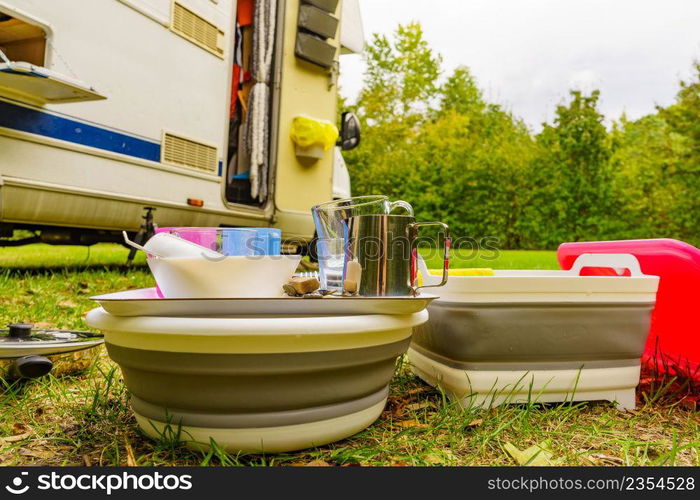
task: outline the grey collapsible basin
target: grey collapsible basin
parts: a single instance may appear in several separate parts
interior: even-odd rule
[[[465,405],[491,406],[507,403],[595,400],[610,400],[622,407],[635,407],[635,388],[639,381],[640,359],[649,330],[659,277],[643,275],[635,258],[630,255],[588,255],[582,255],[570,271],[495,271],[493,276],[451,276],[440,297],[428,307],[430,318],[427,323],[416,328],[409,353],[413,371],[430,384],[442,386],[450,396],[460,400]],[[580,270],[586,267],[604,267],[630,270],[631,276],[580,276]]]
[[[87,324],[103,331],[109,355],[121,368],[138,423],[146,434],[155,437],[169,431],[178,434],[192,448],[207,448],[212,440],[225,449],[235,452],[279,452],[318,446],[347,437],[367,427],[379,417],[386,403],[389,383],[394,373],[396,359],[407,351],[413,328],[427,321],[427,311],[403,315],[373,314],[349,316],[233,316],[211,317],[115,316],[98,307],[87,314]]]

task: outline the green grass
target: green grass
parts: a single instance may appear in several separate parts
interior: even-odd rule
[[[42,244],[36,244],[20,247],[0,247],[0,269],[9,269],[16,271],[35,269],[41,269],[46,271],[84,269],[91,269],[107,267],[116,267],[120,268],[124,266],[129,250],[120,245],[112,244],[99,244],[91,247],[57,246]],[[145,264],[145,257],[142,252],[138,252],[134,262],[137,266]]]
[[[504,449],[509,442],[521,450],[548,441],[554,463],[569,465],[700,465],[700,417],[696,407],[673,393],[673,386],[644,384],[637,411],[618,411],[609,403],[546,405],[519,405],[483,411],[463,410],[448,401],[440,392],[421,383],[402,362],[392,383],[389,404],[375,425],[348,439],[320,448],[290,454],[234,456],[215,447],[209,454],[189,451],[180,445],[173,434],[154,441],[145,437],[138,428],[128,405],[128,395],[119,370],[101,349],[63,359],[48,378],[16,383],[0,378],[0,465],[9,465],[284,465],[506,465],[515,463]],[[29,247],[0,249],[0,324],[25,320],[42,326],[87,329],[82,316],[95,305],[89,299],[91,295],[153,285],[153,281],[142,260],[132,268],[122,266],[128,250],[115,245],[98,245],[90,249],[34,245]],[[554,252],[501,252],[494,261],[491,254],[459,255],[452,266],[507,268],[557,268]],[[439,257],[433,257],[430,265],[439,267]]]
[[[465,250],[453,251],[450,257],[450,267],[455,268],[472,268],[527,269],[559,269],[555,251],[518,251],[476,252]],[[442,255],[425,254],[426,261],[431,268],[442,268]]]

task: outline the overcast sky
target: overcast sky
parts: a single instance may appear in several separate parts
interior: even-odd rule
[[[617,119],[624,111],[632,119],[653,111],[656,104],[665,105],[672,103],[678,88],[678,79],[690,76],[693,59],[700,59],[700,0],[360,0],[366,39],[374,32],[390,34],[399,23],[421,21],[428,43],[443,56],[446,73],[460,64],[470,68],[490,101],[503,104],[538,131],[542,121],[551,120],[555,106],[563,100],[570,88],[601,89],[601,109],[608,119]],[[364,65],[361,56],[349,55],[341,57],[341,92],[354,100],[362,84]]]

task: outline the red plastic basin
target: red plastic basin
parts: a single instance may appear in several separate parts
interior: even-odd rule
[[[639,240],[565,243],[560,246],[557,253],[559,263],[562,269],[570,269],[578,255],[585,253],[626,253],[634,255],[639,261],[642,270],[645,274],[660,276],[656,307],[652,316],[651,328],[643,358],[645,362],[654,364],[657,370],[681,374],[700,382],[700,250],[692,245],[673,239],[649,239]],[[598,275],[610,275],[611,269],[590,268],[587,273]]]

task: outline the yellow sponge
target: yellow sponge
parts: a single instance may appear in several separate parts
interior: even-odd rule
[[[493,269],[487,268],[457,268],[455,269],[449,269],[448,276],[462,277],[467,276],[495,276]],[[430,275],[441,276],[443,272],[441,269],[429,269]],[[418,272],[417,280],[417,286],[423,286],[423,281],[422,276],[420,272]]]
[[[487,268],[457,268],[455,269],[449,269],[448,274],[450,276],[495,276],[493,269]],[[431,275],[435,275],[440,276],[444,272],[440,269],[430,269],[429,271]]]

